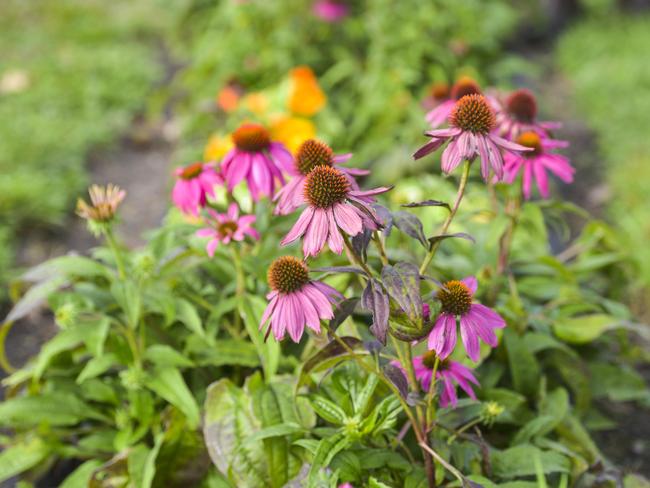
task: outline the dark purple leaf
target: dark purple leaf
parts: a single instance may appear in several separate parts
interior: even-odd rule
[[[347,318],[352,314],[355,308],[359,301],[359,298],[350,298],[342,301],[337,308],[334,313],[334,317],[330,321],[329,326],[329,330],[336,331],[343,322]]]
[[[355,267],[351,266],[332,266],[330,267],[322,267],[310,269],[310,272],[335,273],[347,273],[366,274],[365,271],[360,268]]]
[[[451,211],[449,204],[445,202],[434,200],[426,200],[421,202],[415,202],[404,204],[403,203],[402,207],[411,208],[434,206],[444,207]]]
[[[374,340],[370,341],[364,341],[364,346],[367,351],[371,354],[377,354],[382,350],[383,346],[381,342],[377,340]]]
[[[398,390],[403,398],[407,399],[408,395],[408,384],[407,379],[403,371],[399,367],[389,364],[385,366],[384,365],[383,370],[384,374]]]
[[[383,232],[386,237],[389,237],[393,226],[393,217],[391,212],[387,208],[380,205],[375,204],[374,207],[375,210],[384,227]]]
[[[398,303],[400,307],[410,318],[415,319],[419,318],[422,313],[422,302],[420,292],[420,277],[418,268],[413,264],[404,262],[400,262],[393,266],[385,266],[382,271],[382,280],[390,296]]]
[[[365,263],[367,259],[367,249],[372,237],[372,229],[364,228],[362,232],[352,237],[351,241],[352,247],[356,254],[361,257],[363,262]]]
[[[428,247],[427,240],[424,233],[422,222],[414,215],[405,211],[400,211],[393,214],[394,225],[403,232],[409,236],[419,241],[425,248]]]
[[[475,239],[470,235],[466,233],[460,232],[461,233],[447,234],[443,234],[432,237],[428,239],[429,244],[429,248],[439,241],[450,238],[460,238],[468,240],[475,244]]]
[[[313,369],[321,363],[328,359],[338,356],[348,354],[347,350],[337,341],[331,341],[320,351],[305,362],[302,370],[303,374],[309,373]],[[340,338],[344,343],[348,345],[350,349],[355,349],[362,345],[362,341],[356,337],[345,336]]]
[[[369,280],[367,285],[363,292],[361,299],[361,306],[372,312],[373,322],[369,330],[384,346],[386,344],[388,325],[388,320],[390,312],[389,299],[382,286],[375,278]]]

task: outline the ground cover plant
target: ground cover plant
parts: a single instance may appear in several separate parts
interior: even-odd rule
[[[43,263],[20,277],[25,292],[3,322],[1,338],[35,308],[47,304],[60,330],[27,366],[14,371],[4,356],[6,399],[0,406],[0,424],[11,431],[0,454],[0,480],[20,475],[26,487],[66,459],[74,469],[59,486],[370,486],[592,486],[596,483],[640,483],[605,459],[588,432],[611,425],[598,408],[597,399],[649,402],[648,390],[633,366],[644,353],[637,335],[643,333],[621,300],[626,276],[614,229],[593,219],[573,238],[565,226],[566,213],[585,213],[565,202],[549,200],[551,176],[568,185],[575,178],[557,122],[538,121],[535,96],[525,89],[503,94],[465,78],[418,110],[421,144],[404,150],[400,158],[421,160],[426,170],[398,181],[385,181],[361,167],[353,146],[334,146],[308,136],[292,151],[248,111],[231,113],[228,148],[177,168],[171,198],[175,208],[142,248],[126,249],[114,236],[121,209],[130,199],[120,188],[93,186],[76,208],[100,243],[89,256],[68,255]]]

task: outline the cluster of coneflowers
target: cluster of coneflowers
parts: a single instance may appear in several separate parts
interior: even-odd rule
[[[281,242],[283,247],[302,240],[302,259],[285,255],[272,262],[268,270],[268,305],[260,321],[260,329],[266,328],[265,339],[272,333],[276,340],[283,340],[287,335],[295,342],[301,341],[306,327],[319,335],[322,322],[333,319],[336,307],[345,299],[340,292],[323,282],[309,277],[309,262],[326,248],[339,255],[345,250],[354,267],[341,270],[360,272],[367,284],[360,303],[373,314],[372,332],[385,344],[386,327],[393,337],[409,344],[426,340],[428,353],[414,357],[409,368],[399,361],[392,363],[407,374],[407,368],[430,397],[437,381],[442,384],[439,401],[442,406],[457,405],[456,384],[474,399],[473,385],[479,385],[470,368],[449,358],[456,348],[458,332],[468,358],[475,362],[480,359],[480,340],[493,348],[498,345],[496,330],[507,325],[498,313],[474,300],[478,285],[474,276],[440,283],[425,274],[438,244],[432,244],[419,270],[409,263],[398,263],[392,268],[378,235],[385,225],[376,205],[376,196],[390,190],[388,186],[363,191],[356,179],[369,171],[340,166],[351,158],[351,154],[335,155],[327,144],[313,139],[306,140],[293,155],[281,143],[272,140],[269,131],[261,124],[245,123],[232,133],[233,148],[219,161],[199,162],[177,169],[172,198],[178,209],[191,216],[201,218],[204,225],[196,234],[207,239],[207,253],[212,257],[218,245],[248,239],[258,240],[254,215],[243,215],[232,193],[236,186],[245,183],[253,203],[265,197],[275,202],[274,215],[299,214],[291,229]],[[460,204],[472,163],[478,160],[482,177],[487,182],[518,183],[524,198],[530,198],[532,180],[536,181],[542,196],[548,197],[547,170],[566,182],[572,181],[574,170],[565,157],[555,152],[567,143],[553,139],[551,133],[560,124],[537,121],[537,102],[529,90],[518,90],[506,96],[485,94],[473,80],[461,78],[450,88],[438,84],[433,91],[432,107],[425,117],[432,127],[426,134],[431,140],[413,155],[417,160],[446,145],[441,157],[443,173],[450,173],[462,163],[464,168],[456,201],[442,229],[445,233]],[[416,311],[387,281],[402,264],[403,269],[416,269],[418,287],[421,278],[436,283],[439,288],[435,294],[437,317],[431,317],[429,304],[421,302],[418,291]],[[104,190],[96,188],[91,189],[92,204],[79,203],[79,213],[91,222],[110,223],[124,194],[114,186]],[[380,250],[384,266],[380,274],[371,269],[359,255],[352,241],[362,235],[372,235]],[[216,211],[215,189],[224,188],[231,203],[224,214]]]

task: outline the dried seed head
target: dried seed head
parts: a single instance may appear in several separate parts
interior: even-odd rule
[[[470,131],[474,133],[487,134],[494,128],[496,122],[494,113],[484,96],[475,94],[466,95],[456,102],[456,104],[450,116],[449,120],[452,125],[466,131]]]
[[[443,288],[437,292],[437,297],[440,301],[442,306],[440,310],[444,313],[448,313],[454,315],[463,315],[469,312],[472,302],[472,292],[466,284],[457,280],[453,280],[445,283]]]
[[[299,290],[309,281],[308,274],[308,268],[303,262],[296,258],[291,256],[284,256],[274,260],[268,271],[268,283],[273,290],[283,293],[290,293]]]
[[[304,194],[309,204],[314,207],[321,208],[330,208],[335,204],[344,201],[349,192],[350,186],[349,182],[345,175],[340,171],[330,166],[318,166],[310,172],[305,181]]]
[[[271,142],[270,134],[266,128],[259,124],[250,123],[242,124],[242,125],[232,133],[232,138],[233,142],[238,149],[249,152],[258,152],[267,149]]]
[[[522,123],[533,123],[537,115],[537,107],[536,98],[530,90],[524,89],[519,89],[510,94],[506,100],[506,109],[510,116]]]
[[[115,185],[110,184],[105,187],[97,185],[92,185],[88,190],[91,202],[89,206],[82,198],[78,199],[77,204],[76,213],[83,218],[87,220],[99,223],[106,223],[111,221],[115,217],[116,211],[119,205],[126,196],[126,192]]]
[[[317,166],[333,166],[333,150],[326,144],[313,139],[309,139],[300,145],[296,153],[295,160],[296,167],[300,173],[306,176]]]

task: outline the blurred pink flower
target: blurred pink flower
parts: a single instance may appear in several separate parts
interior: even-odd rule
[[[293,178],[277,192],[274,200],[278,201],[274,214],[285,215],[290,213],[300,206],[305,203],[304,188],[307,176],[317,165],[332,166],[349,160],[353,154],[348,153],[336,156],[326,144],[309,138],[297,150],[293,165],[287,172]],[[370,172],[366,170],[339,167],[340,171],[347,176],[352,190],[359,189],[353,176],[365,175]]]
[[[246,215],[239,217],[239,210],[236,203],[231,203],[226,213],[218,213],[212,209],[207,210],[209,217],[206,221],[208,227],[200,229],[196,233],[197,237],[210,238],[210,241],[207,243],[206,250],[209,256],[213,258],[215,250],[220,243],[227,244],[233,241],[242,241],[247,235],[256,240],[260,238],[259,234],[252,226],[256,219],[255,215]]]
[[[232,133],[232,139],[235,147],[226,154],[222,162],[222,173],[230,192],[242,180],[246,179],[253,200],[257,201],[265,195],[272,199],[277,183],[284,183],[282,172],[287,170],[293,166],[293,159],[290,153],[281,143],[272,141],[268,130],[261,125],[248,123],[242,125]]]
[[[307,207],[302,213],[293,227],[280,243],[284,246],[304,236],[303,249],[304,256],[317,256],[327,242],[332,251],[338,254],[342,252],[344,244],[341,231],[353,237],[362,232],[364,228],[377,229],[380,225],[378,218],[371,205],[375,200],[373,196],[391,190],[387,186],[368,191],[352,190],[347,176],[337,169],[329,166],[316,166],[306,178],[304,195]]]
[[[174,203],[182,212],[194,215],[198,215],[200,209],[205,206],[207,200],[207,196],[214,196],[214,186],[219,185],[223,183],[221,176],[217,173],[212,163],[205,163],[197,162],[181,168],[177,168],[174,173],[177,179],[172,192],[172,199]]]
[[[498,342],[494,329],[505,327],[505,322],[500,315],[484,305],[472,301],[477,288],[477,281],[475,277],[468,277],[460,281],[454,280],[448,282],[438,291],[437,296],[441,303],[441,311],[428,338],[428,349],[435,351],[442,361],[449,356],[455,348],[457,340],[457,316],[460,320],[460,328],[463,345],[468,355],[474,362],[480,358],[479,338],[492,347],[496,347]]]
[[[312,10],[313,14],[325,22],[336,22],[340,21],[349,15],[349,9],[347,5],[341,1],[329,0],[318,0],[313,3]]]
[[[564,156],[550,152],[553,149],[569,146],[567,142],[549,139],[542,137],[536,132],[523,132],[516,140],[518,144],[531,148],[531,152],[519,154],[505,154],[505,182],[512,183],[521,171],[522,175],[522,188],[525,199],[531,199],[532,181],[534,179],[543,198],[549,198],[548,176],[545,171],[550,171],[565,183],[572,183],[575,171],[568,159]]]
[[[559,122],[543,122],[537,121],[537,104],[535,96],[530,90],[524,89],[520,89],[511,93],[502,103],[494,99],[493,104],[496,110],[496,122],[498,129],[498,133],[502,136],[510,140],[515,140],[521,133],[530,131],[535,132],[542,136],[547,136],[549,131],[560,128],[562,124]]]
[[[528,148],[506,140],[491,132],[495,126],[495,115],[486,98],[482,95],[474,94],[462,97],[456,104],[449,118],[451,128],[439,129],[424,133],[433,140],[422,147],[413,155],[415,159],[421,158],[436,150],[449,140],[449,143],[442,155],[442,171],[449,174],[464,160],[472,161],[478,156],[481,161],[481,173],[486,182],[489,177],[491,167],[500,180],[503,176],[503,158],[500,149],[511,151],[528,151]]]
[[[432,93],[435,106],[426,114],[425,118],[433,128],[437,128],[448,120],[456,104],[456,102],[466,95],[475,94],[483,94],[480,87],[471,77],[463,76],[458,79],[451,89],[445,92],[441,89],[444,85],[439,84],[435,86],[439,88]]]
[[[328,320],[334,317],[332,305],[336,303],[343,298],[339,292],[330,286],[318,281],[310,280],[308,276],[309,271],[305,263],[293,256],[284,256],[275,260],[271,265],[268,272],[268,281],[272,290],[267,296],[269,303],[261,319],[259,327],[260,331],[268,321],[269,325],[266,334],[267,338],[271,331],[277,340],[283,340],[287,331],[294,342],[299,342],[306,326],[320,334],[320,320]]]

